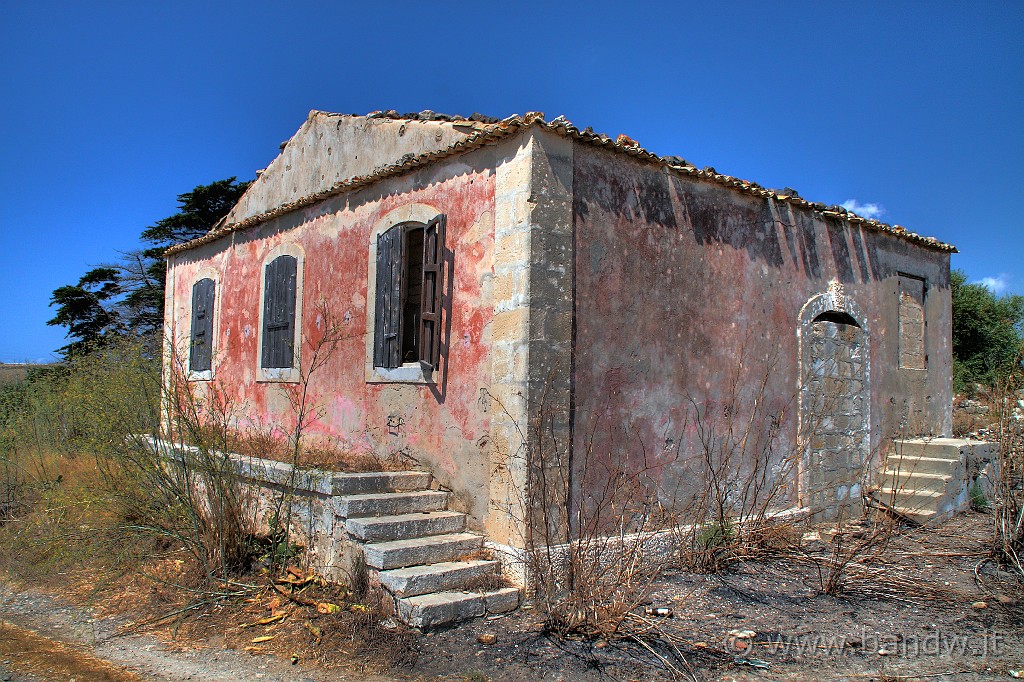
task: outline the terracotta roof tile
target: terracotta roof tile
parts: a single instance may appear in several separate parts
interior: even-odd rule
[[[218,223],[208,234],[170,248],[165,253],[169,256],[214,241],[230,233],[248,228],[339,194],[361,188],[386,178],[408,173],[441,159],[460,154],[500,141],[522,130],[534,125],[554,133],[591,145],[605,148],[662,166],[672,172],[713,182],[752,195],[809,209],[827,218],[836,219],[895,236],[927,248],[947,252],[957,252],[955,247],[934,238],[919,235],[899,225],[892,225],[860,216],[842,207],[804,200],[794,189],[771,190],[752,182],[719,173],[711,166],[699,169],[677,156],[659,156],[643,148],[627,135],[620,135],[614,140],[607,135],[595,133],[591,127],[580,130],[562,116],[546,122],[542,112],[529,112],[522,116],[514,115],[501,120],[475,113],[467,118],[428,111],[402,114],[392,110],[371,112],[365,118],[384,118],[398,120],[428,120],[470,125],[475,132],[445,148],[417,155],[407,154],[395,163],[375,169],[372,173],[339,181],[328,188],[235,223]],[[342,116],[361,116],[313,111],[309,115]]]

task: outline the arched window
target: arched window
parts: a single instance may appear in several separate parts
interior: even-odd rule
[[[203,278],[194,283],[192,290],[192,313],[190,339],[189,370],[193,373],[207,373],[212,371],[212,352],[215,294],[215,281],[210,278]]]
[[[264,267],[261,347],[260,352],[260,370],[290,370],[296,367],[297,308],[299,289],[299,259],[292,255],[277,256]],[[266,379],[292,379],[292,377],[273,372],[264,372]]]
[[[282,243],[264,255],[262,276],[260,280],[260,302],[256,365],[257,381],[278,382],[296,382],[301,379],[299,373],[301,346],[304,252],[300,245],[293,243]]]
[[[410,363],[418,363],[428,370],[436,368],[440,358],[442,267],[445,233],[445,218],[442,214],[426,223],[408,223],[396,225],[377,237],[373,367],[392,369]]]

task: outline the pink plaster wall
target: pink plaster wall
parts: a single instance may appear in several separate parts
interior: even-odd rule
[[[325,299],[347,334],[335,353],[310,382],[310,393],[324,414],[308,430],[312,440],[328,437],[349,450],[386,456],[402,449],[426,465],[442,483],[462,492],[454,505],[471,514],[471,524],[480,525],[487,511],[487,453],[477,443],[486,432],[489,423],[478,402],[480,387],[490,384],[489,325],[492,314],[487,288],[490,277],[493,242],[494,175],[489,163],[472,164],[488,156],[484,153],[436,165],[408,176],[386,180],[369,189],[337,197],[172,258],[173,307],[169,313],[179,347],[187,347],[192,285],[210,268],[218,273],[218,317],[215,321],[215,381],[228,388],[239,406],[241,425],[272,425],[287,431],[294,427],[294,413],[285,394],[296,385],[257,381],[260,286],[266,254],[284,242],[299,244],[305,251],[301,333],[306,340],[319,338],[323,322],[316,313],[316,302]],[[368,383],[364,373],[367,300],[370,231],[389,211],[410,203],[430,204],[447,215],[447,249],[454,252],[449,336],[442,375],[436,386]],[[308,342],[301,353],[304,367],[310,357]]]

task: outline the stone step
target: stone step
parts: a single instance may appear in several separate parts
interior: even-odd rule
[[[946,491],[952,476],[939,474],[902,470],[888,470],[883,471],[880,481],[883,488],[924,490],[942,493]]]
[[[894,489],[887,487],[883,487],[876,493],[876,499],[884,504],[892,507],[919,513],[922,512],[935,511],[944,495],[940,492],[912,489]]]
[[[492,614],[504,613],[514,609],[519,605],[520,593],[519,588],[510,587],[483,592],[446,591],[397,599],[398,613],[401,620],[413,627],[427,629],[471,618]]]
[[[939,515],[935,510],[926,510],[906,508],[897,506],[892,508],[897,514],[918,524],[923,525],[932,521]]]
[[[399,472],[380,472],[335,474],[332,481],[332,491],[334,495],[344,495],[422,490],[430,487],[431,479],[431,474],[427,472],[409,471]]]
[[[933,521],[939,514],[933,509],[908,508],[893,504],[891,492],[876,490],[869,493],[869,504],[889,511],[907,520],[921,525]]]
[[[396,515],[439,510],[447,506],[448,492],[429,490],[421,490],[408,492],[372,493],[347,495],[339,498],[335,510],[338,515],[346,518],[355,517]]]
[[[886,463],[886,470],[897,470],[901,472],[910,472],[926,474],[937,474],[953,476],[960,469],[960,461],[941,458],[928,458],[904,455],[902,458],[890,453]]]
[[[398,568],[434,563],[452,561],[483,546],[483,537],[472,533],[453,533],[449,534],[366,544],[363,548],[367,566],[383,571]]]
[[[465,527],[466,515],[460,512],[442,510],[438,511],[371,517],[350,518],[346,520],[346,528],[350,534],[365,542],[377,542],[413,538],[432,535],[440,535],[460,531]]]
[[[897,441],[893,444],[890,456],[899,455],[906,457],[922,457],[953,460],[961,460],[961,451],[967,441],[957,439],[936,438],[928,439]]]
[[[382,585],[399,598],[464,588],[471,579],[497,574],[499,563],[493,560],[471,560],[434,563],[429,565],[420,565],[379,572],[379,577]]]

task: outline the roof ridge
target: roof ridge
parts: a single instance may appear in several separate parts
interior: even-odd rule
[[[957,252],[956,247],[932,237],[922,236],[896,224],[890,224],[861,216],[841,206],[808,201],[790,188],[779,190],[765,188],[755,182],[720,173],[710,166],[700,169],[678,156],[660,156],[644,148],[637,142],[623,133],[613,140],[607,135],[595,133],[591,127],[580,130],[562,115],[546,122],[543,112],[530,111],[522,115],[514,114],[501,120],[485,117],[491,121],[468,136],[444,148],[415,155],[407,154],[396,162],[379,167],[369,174],[338,181],[327,188],[234,223],[218,222],[207,234],[167,249],[164,256],[169,256],[216,240],[228,234],[267,221],[342,193],[363,187],[383,179],[415,170],[437,160],[474,150],[487,144],[497,142],[522,129],[535,125],[545,130],[595,146],[602,147],[662,166],[669,171],[715,182],[729,188],[773,201],[779,201],[810,209],[827,218],[839,219],[898,237],[925,247],[947,252]],[[365,118],[386,118],[400,120],[443,120],[439,119],[409,119],[393,110],[385,112],[370,112]],[[309,115],[323,114],[335,116],[349,116],[312,110]],[[426,110],[420,114],[445,115]],[[472,120],[460,117],[460,122]]]

